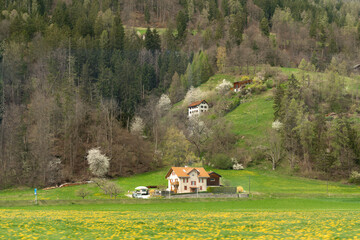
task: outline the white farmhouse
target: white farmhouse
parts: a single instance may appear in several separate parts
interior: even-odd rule
[[[195,115],[199,115],[209,110],[209,106],[207,102],[204,100],[200,100],[202,101],[198,101],[191,103],[188,107],[188,117],[194,116]]]
[[[210,177],[204,168],[182,167],[172,167],[168,172],[165,177],[168,181],[168,189],[176,193],[180,193],[199,192],[207,190],[207,181]]]

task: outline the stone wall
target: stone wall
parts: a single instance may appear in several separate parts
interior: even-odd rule
[[[221,194],[205,193],[201,193],[197,194],[196,193],[192,194],[177,194],[171,195],[170,199],[171,198],[208,198],[246,198],[250,196],[247,194]],[[169,196],[165,196],[165,198],[169,198]]]

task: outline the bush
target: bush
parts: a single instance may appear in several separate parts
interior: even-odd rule
[[[92,192],[85,188],[81,188],[76,191],[76,196],[81,197],[82,199],[86,199],[84,198],[92,194]]]
[[[238,186],[237,189],[237,193],[243,193],[244,191],[244,190],[242,186]]]
[[[237,188],[235,187],[208,187],[207,190],[207,192],[218,194],[235,194],[237,192]]]
[[[266,82],[266,87],[269,89],[273,88],[274,84],[272,79],[268,79]]]
[[[211,162],[214,167],[220,169],[232,169],[233,164],[231,160],[227,155],[223,154],[216,154],[211,158]]]
[[[352,183],[359,185],[360,185],[360,173],[356,171],[352,171],[351,176],[350,174],[349,182]]]
[[[230,102],[230,104],[227,110],[227,112],[229,112],[233,110],[240,105],[240,98],[236,97],[234,98],[232,98]]]
[[[116,183],[109,181],[105,179],[97,178],[96,178],[92,180],[94,181],[94,182],[105,194],[110,196],[110,198],[114,197],[116,200],[116,198],[122,191],[122,190]]]

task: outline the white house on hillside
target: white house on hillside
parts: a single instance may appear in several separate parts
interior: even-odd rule
[[[210,177],[204,168],[182,167],[172,167],[168,172],[165,177],[168,181],[168,189],[177,193],[185,193],[201,191],[207,191],[207,181]]]
[[[194,116],[195,115],[199,115],[209,110],[209,106],[207,102],[204,100],[200,100],[202,101],[198,101],[191,103],[188,107],[188,117]]]

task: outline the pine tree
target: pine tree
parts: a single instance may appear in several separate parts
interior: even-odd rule
[[[179,11],[179,12],[176,18],[176,24],[177,28],[178,36],[179,39],[183,39],[186,35],[186,30],[188,21],[188,17],[187,16],[183,11]]]
[[[117,14],[114,19],[114,22],[110,33],[111,45],[113,49],[122,50],[124,49],[125,35],[124,27],[123,27],[121,19],[119,15]]]
[[[146,5],[144,12],[145,19],[146,23],[150,23],[150,13],[148,5]]]
[[[232,16],[232,21],[230,25],[229,33],[234,42],[239,46],[242,41],[242,37],[245,25],[245,15],[239,12]]]
[[[153,34],[150,28],[151,27],[148,27],[145,34],[145,46],[147,50],[151,50],[153,45]]]
[[[276,90],[275,94],[273,107],[274,111],[274,120],[281,119],[284,117],[282,116],[281,115],[281,105],[284,95],[284,88],[283,90],[282,86],[280,86],[276,88]]]
[[[152,42],[152,50],[154,51],[158,50],[159,52],[161,49],[161,41],[160,36],[157,31],[156,28],[154,28],[152,34],[153,37]]]
[[[269,36],[270,34],[269,26],[269,22],[268,22],[267,18],[264,17],[261,21],[260,26],[260,28],[262,32],[265,36]]]

